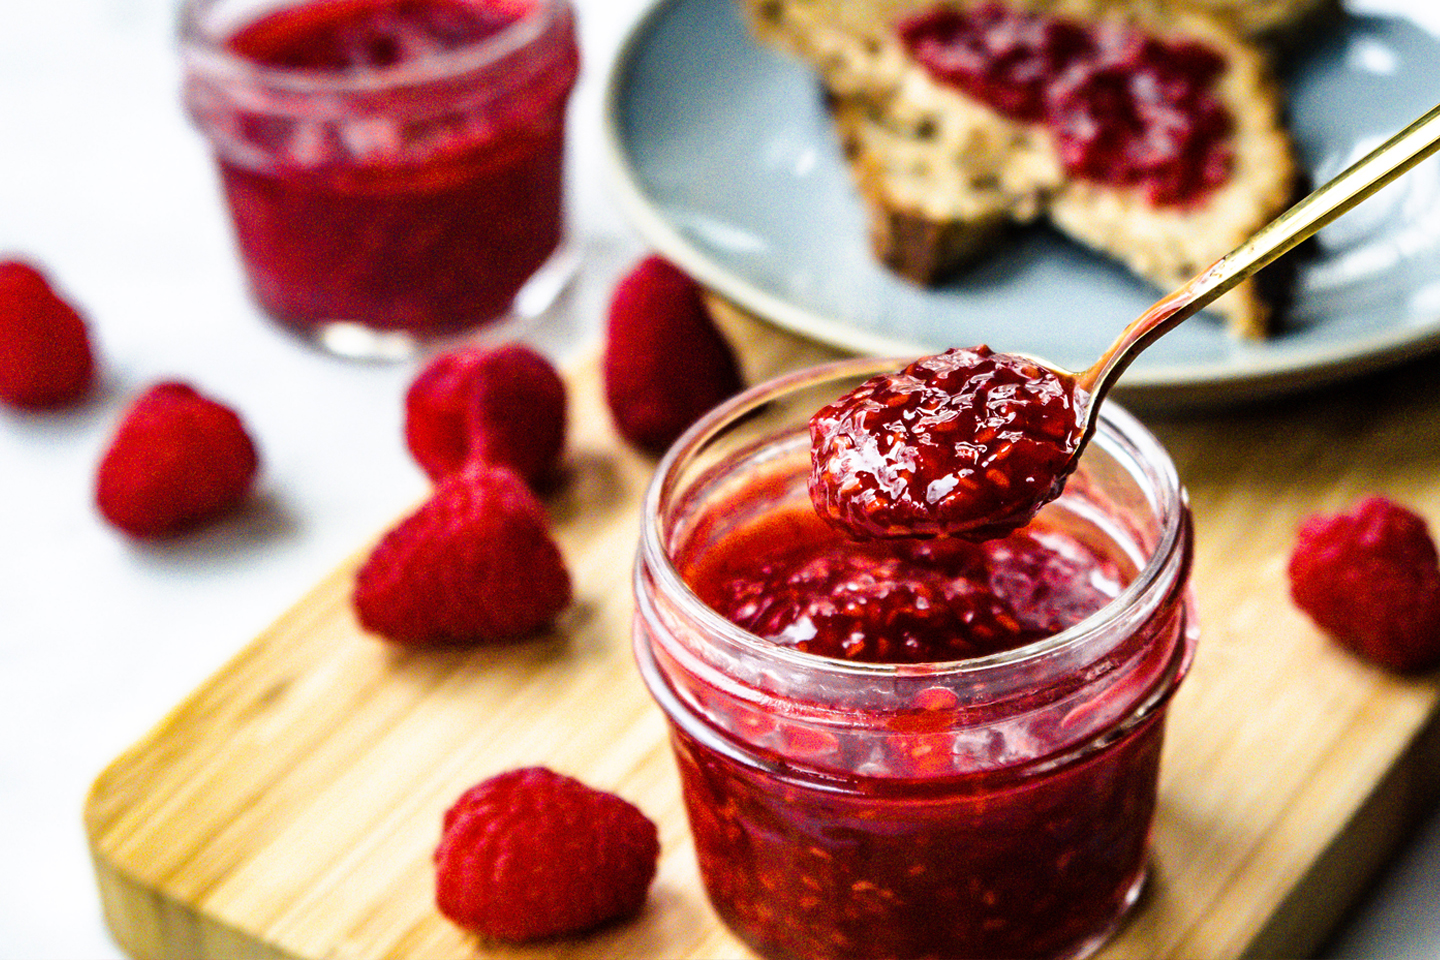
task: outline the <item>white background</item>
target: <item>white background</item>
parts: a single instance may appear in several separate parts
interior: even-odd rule
[[[0,409],[0,863],[0,958],[119,958],[101,917],[80,816],[86,790],[101,769],[347,555],[357,550],[408,508],[428,487],[401,440],[401,400],[415,366],[348,363],[320,355],[270,327],[245,300],[206,148],[181,113],[171,0],[4,0],[0,32],[0,255],[22,255],[41,264],[89,318],[103,370],[99,389],[85,404],[60,413],[26,414]],[[259,495],[246,511],[195,536],[162,545],[136,546],[102,524],[92,505],[93,471],[118,414],[131,395],[158,379],[181,377],[239,410],[262,450]],[[600,174],[600,90],[609,60],[645,0],[578,0],[586,62],[573,103],[569,165],[572,233],[583,263],[572,295],[533,339],[559,360],[593,342],[611,283],[644,250],[609,200]],[[1440,957],[1440,821],[1409,848],[1326,955]]]

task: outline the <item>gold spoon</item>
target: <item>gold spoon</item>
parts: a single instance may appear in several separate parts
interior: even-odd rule
[[[921,377],[929,385],[918,389],[904,375],[876,377],[812,417],[812,499],[821,515],[858,538],[952,535],[978,540],[1001,536],[1029,521],[1041,507],[1059,493],[1097,427],[1100,404],[1132,360],[1151,343],[1440,148],[1440,105],[1316,190],[1174,292],[1158,301],[1128,326],[1092,367],[1076,374],[1023,355],[957,350],[915,362],[936,361]],[[1007,393],[1012,408],[1031,406],[1034,415],[1018,417],[1019,430],[1041,430],[1021,438],[1032,444],[1019,476],[1006,474],[1004,460],[1015,448],[1014,439],[1000,436],[985,417],[974,413],[975,398],[955,389],[953,379],[974,374],[981,362],[1011,365],[1030,378],[1034,389]],[[967,459],[963,467],[942,461],[934,471],[920,466],[917,438],[940,450],[953,449]],[[1069,393],[1064,425],[1053,422],[1054,387]],[[911,417],[916,390],[931,391],[925,402],[934,407],[922,417]],[[980,432],[970,437],[950,428],[964,423]],[[979,461],[985,460],[983,484],[974,479]],[[1040,375],[1046,369],[1059,384]]]
[[[1099,404],[1134,358],[1155,340],[1367,198],[1440,148],[1440,106],[1435,107],[1357,162],[1309,194],[1233,250],[1155,304],[1133,321],[1091,367],[1077,374],[1059,373],[1072,379],[1081,408],[1077,413],[1082,432],[1072,459],[1076,459],[1097,426]]]

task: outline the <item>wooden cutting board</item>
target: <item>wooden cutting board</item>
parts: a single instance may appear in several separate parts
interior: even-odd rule
[[[136,957],[458,958],[462,956],[740,958],[747,953],[715,920],[699,884],[662,719],[633,669],[629,647],[630,581],[640,498],[654,465],[612,435],[593,359],[569,371],[574,424],[567,485],[547,502],[578,590],[577,599],[556,632],[504,649],[400,652],[360,632],[348,607],[352,573],[365,551],[329,576],[99,776],[87,801],[86,822],[105,913],[118,942]],[[1341,507],[1364,492],[1385,491],[1440,521],[1440,374],[1418,367],[1362,381],[1354,387],[1237,412],[1150,423],[1172,452],[1191,494],[1198,529],[1195,580],[1203,632],[1195,667],[1171,709],[1150,884],[1137,912],[1102,957],[1302,956],[1315,948],[1440,784],[1440,723],[1435,679],[1401,680],[1366,667],[1329,644],[1287,600],[1285,566],[1297,521],[1308,512]],[[431,858],[443,809],[467,786],[502,769],[542,763],[632,799],[658,822],[663,850],[658,878],[640,918],[589,938],[528,947],[486,945],[454,928],[433,910]],[[753,381],[827,355],[716,304]]]

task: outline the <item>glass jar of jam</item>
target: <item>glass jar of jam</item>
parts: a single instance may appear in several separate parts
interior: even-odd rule
[[[1192,660],[1196,634],[1189,596],[1191,529],[1187,500],[1165,451],[1137,421],[1111,403],[1065,492],[1016,535],[988,543],[899,541],[897,546],[849,541],[817,518],[808,496],[810,414],[871,376],[899,366],[895,361],[864,359],[803,371],[754,388],[706,416],[665,455],[646,498],[636,576],[635,651],[642,676],[669,721],[687,811],[706,892],[723,922],[762,957],[1076,957],[1097,949],[1136,901],[1145,876],[1166,705]]]
[[[540,313],[563,287],[574,262],[563,245],[563,159],[566,105],[580,66],[574,19],[569,0],[305,0],[278,4],[257,0],[187,0],[180,15],[186,108],[213,148],[251,293],[262,309],[281,324],[337,354],[377,358],[409,356],[424,345],[499,319]]]

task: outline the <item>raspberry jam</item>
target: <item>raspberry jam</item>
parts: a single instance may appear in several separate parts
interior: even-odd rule
[[[1064,492],[1027,529],[992,543],[848,541],[815,515],[808,501],[808,417],[824,401],[882,371],[885,361],[861,360],[803,372],[749,391],[711,414],[664,458],[647,498],[636,578],[635,650],[642,674],[668,719],[702,879],[717,914],[763,957],[1070,957],[1098,948],[1136,899],[1145,874],[1166,703],[1188,668],[1195,639],[1187,592],[1190,544],[1189,509],[1165,453],[1135,421],[1111,405]]]
[[[182,23],[187,72],[186,98],[191,114],[214,148],[237,242],[253,294],[262,308],[280,322],[343,353],[344,338],[327,336],[332,328],[423,340],[454,333],[508,314],[525,285],[557,254],[563,237],[562,164],[566,104],[579,64],[572,12],[566,0],[312,0],[249,19],[226,7],[231,0],[191,0]]]
[[[1140,187],[1154,206],[1193,204],[1228,179],[1234,155],[1229,139],[1234,121],[1213,91],[1225,65],[1220,56],[1197,42],[1162,40],[1112,22],[1092,26],[990,3],[968,10],[939,6],[904,19],[896,30],[909,52],[938,80],[955,86],[1013,120],[1044,124],[1052,132],[1064,169],[1073,176],[1102,183]]]
[[[683,577],[703,602],[732,622],[769,641],[809,653],[857,661],[903,663],[951,661],[1002,652],[1060,633],[1097,611],[1117,595],[1123,585],[1120,566],[1071,537],[1038,525],[981,544],[955,539],[854,541],[824,523],[808,505],[768,514],[677,561]]]
[[[920,358],[897,373],[879,375],[822,408],[811,418],[812,468],[809,493],[818,513],[855,538],[950,535],[980,540],[1001,536],[1029,522],[1043,505],[1059,495],[1082,435],[1074,380],[1014,354],[997,354],[982,346]]]

